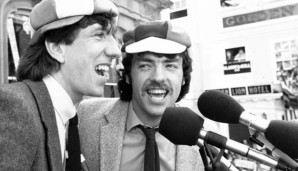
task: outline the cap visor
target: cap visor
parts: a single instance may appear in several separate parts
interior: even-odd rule
[[[45,32],[51,30],[59,28],[73,24],[77,22],[84,17],[83,16],[83,15],[79,16],[74,16],[66,18],[61,19],[50,23],[45,25],[37,30],[33,35],[32,39],[31,39],[29,44],[32,45],[36,43]]]
[[[126,53],[137,53],[149,51],[152,52],[166,54],[176,54],[181,53],[186,50],[186,46],[183,45],[173,41],[165,39],[154,37],[149,37],[131,44],[127,46],[126,47],[125,49]]]

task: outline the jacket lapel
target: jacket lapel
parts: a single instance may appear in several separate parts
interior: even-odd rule
[[[204,166],[200,155],[198,147],[196,146],[179,145],[177,146],[176,165],[176,171],[195,170],[199,171],[203,171],[204,170]]]
[[[105,114],[108,124],[101,128],[100,137],[100,170],[118,171],[120,167],[121,156],[123,139],[125,130],[126,120],[127,116],[128,104],[127,102],[122,102],[118,100],[116,103],[114,108],[113,108]]]
[[[57,125],[54,111],[52,101],[50,97],[49,93],[45,85],[42,81],[38,82],[34,82],[26,80],[24,82],[27,84],[29,88],[32,92],[35,98],[43,125],[45,130],[46,140],[46,149],[48,162],[50,170],[57,171],[62,171],[63,169],[61,151],[60,142],[59,138]]]

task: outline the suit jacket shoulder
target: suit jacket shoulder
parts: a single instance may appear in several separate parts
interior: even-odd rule
[[[95,98],[93,99],[84,100],[78,107],[79,125],[82,152],[86,159],[86,162],[90,170],[119,170],[119,166],[121,157],[121,152],[123,139],[128,107],[129,102],[124,102],[116,98]]]
[[[88,120],[94,118],[102,117],[102,115],[106,113],[110,110],[111,110],[111,106],[114,106],[115,104],[119,99],[117,98],[89,98],[91,99],[86,99],[82,101],[79,105],[77,110],[80,121],[83,120]]]
[[[0,170],[31,170],[31,167],[35,158],[40,139],[39,138],[42,133],[40,130],[41,125],[35,117],[38,116],[38,112],[34,98],[27,86],[23,83],[19,83],[9,84],[5,84],[0,86],[0,142],[1,149],[0,154]]]
[[[21,82],[10,84],[4,84],[0,85],[0,146],[3,147],[0,151],[0,170],[62,170],[62,161],[58,134],[53,107],[46,87],[43,82],[23,81],[25,82]]]

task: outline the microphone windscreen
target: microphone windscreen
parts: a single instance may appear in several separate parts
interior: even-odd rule
[[[165,137],[173,143],[177,145],[196,145],[196,141],[197,142],[199,137],[199,133],[203,126],[204,120],[197,114],[188,108],[186,107],[167,107],[161,119],[161,121],[159,127],[159,132]]]
[[[280,150],[285,153],[289,156],[294,159],[298,159],[298,123],[293,121],[276,120],[272,120],[269,125],[264,134],[267,140]]]
[[[200,96],[197,103],[198,108],[201,113],[206,117],[210,119],[218,122],[229,123],[239,123],[239,119],[241,114],[244,110],[244,108],[235,100],[230,96],[218,90],[208,90],[203,93]]]

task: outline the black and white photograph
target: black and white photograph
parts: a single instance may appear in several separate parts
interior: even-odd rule
[[[298,0],[0,0],[0,171],[298,171]]]
[[[234,74],[247,73],[251,72],[251,67],[249,59],[246,54],[245,47],[246,46],[240,46],[242,47],[237,47],[225,49],[225,53],[226,63],[222,66],[224,66],[224,73],[225,75]]]

